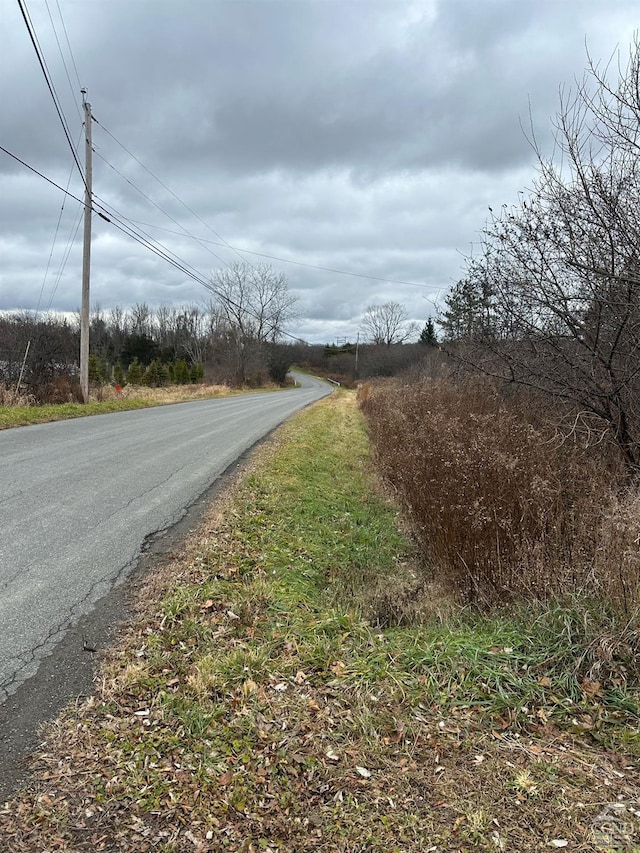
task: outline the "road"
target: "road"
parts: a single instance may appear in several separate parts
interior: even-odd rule
[[[32,678],[70,629],[133,570],[149,538],[172,527],[192,504],[238,457],[291,414],[331,391],[326,383],[300,376],[301,389],[200,401],[0,431],[0,705],[28,679]]]

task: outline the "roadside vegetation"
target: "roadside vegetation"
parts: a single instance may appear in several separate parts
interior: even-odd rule
[[[129,385],[118,391],[110,385],[92,389],[89,403],[67,402],[44,404],[37,404],[26,395],[17,395],[11,391],[0,391],[0,429],[115,412],[144,408],[159,405],[225,396],[236,393],[226,386],[200,385],[188,385],[155,388]]]
[[[360,393],[362,410],[366,413],[378,464],[408,512],[425,558],[437,568],[461,603],[486,607],[522,600],[542,600],[577,594],[611,606],[622,622],[632,624],[640,605],[640,546],[640,500],[616,447],[603,442],[591,447],[584,437],[563,435],[556,427],[558,413],[537,396],[523,393],[505,395],[503,387],[477,376],[461,380],[391,381],[364,386]]]
[[[35,778],[25,792],[0,811],[2,850],[23,851],[342,851],[590,850],[633,849],[640,843],[637,682],[619,647],[600,671],[590,667],[592,645],[606,621],[606,607],[571,611],[556,598],[498,607],[463,605],[450,573],[423,559],[423,539],[413,537],[374,474],[365,422],[352,392],[343,391],[307,410],[281,429],[249,474],[213,513],[184,552],[148,579],[139,596],[139,614],[115,649],[105,652],[94,695],[80,701],[46,732],[46,741],[34,761]],[[380,400],[375,390],[365,403],[369,419]]]

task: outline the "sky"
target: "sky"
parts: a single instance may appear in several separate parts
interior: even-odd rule
[[[82,135],[82,86],[93,112],[93,188],[96,200],[180,261],[181,271],[94,213],[92,231],[91,304],[106,312],[114,306],[203,305],[212,294],[202,285],[229,263],[271,263],[298,299],[297,318],[287,325],[288,333],[315,344],[356,339],[366,307],[394,301],[422,328],[429,316],[435,318],[449,288],[465,274],[465,258],[476,251],[489,208],[514,203],[534,178],[535,157],[526,130],[533,126],[540,147],[550,152],[561,87],[571,87],[584,75],[588,54],[604,64],[619,50],[624,63],[640,19],[636,0],[123,0],[0,0],[0,145],[80,199],[85,188],[71,153]],[[77,312],[81,298],[82,237],[81,204],[0,150],[0,311]],[[21,4],[32,26],[70,134],[68,142],[24,21]]]

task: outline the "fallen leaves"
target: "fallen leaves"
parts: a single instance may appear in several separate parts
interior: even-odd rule
[[[218,777],[218,783],[222,786],[226,786],[230,785],[233,780],[234,776],[233,771],[228,770],[224,773]]]
[[[366,768],[361,766],[356,766],[355,769],[358,774],[362,777],[366,779],[370,779],[372,775],[372,772]]]

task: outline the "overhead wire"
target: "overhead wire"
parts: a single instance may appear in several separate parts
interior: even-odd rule
[[[388,279],[383,277],[326,267],[233,246],[226,240],[156,175],[100,122],[93,118],[104,131],[113,140],[182,205],[221,241],[216,245],[223,245],[235,252],[243,261],[246,254],[317,270],[387,283],[398,284],[434,290],[427,285],[401,280]],[[17,0],[26,27],[76,165],[86,189],[85,175],[72,142],[67,122],[32,21],[25,0]],[[126,221],[134,222],[120,215],[120,224],[113,225],[148,248],[209,289],[214,289],[194,268],[145,232],[136,235],[136,229],[126,225]],[[205,243],[215,244],[214,241],[199,238],[189,232],[101,155],[98,155],[134,188],[183,230],[183,234],[195,240],[206,249]],[[50,179],[0,145],[1,150],[77,201],[81,201]],[[73,94],[73,87],[48,2],[44,0],[47,9],[68,81]],[[59,1],[55,0],[76,76],[80,80]],[[215,253],[207,249],[220,263],[227,263]],[[79,111],[77,102],[74,96],[74,104]],[[104,218],[108,217],[97,211]],[[107,208],[101,205],[108,212]]]
[[[81,122],[82,122],[82,114],[78,103],[76,91],[74,89],[64,56],[54,21],[49,6],[48,0],[44,0],[45,4],[56,42],[59,50],[60,56],[71,92],[73,102]]]
[[[0,150],[37,175],[70,197],[84,205],[84,201],[76,196],[69,192],[63,187],[53,180],[45,175],[41,172],[1,145],[0,146]]]
[[[239,250],[231,246],[227,242],[219,233],[185,202],[163,181],[156,175],[132,152],[110,132],[107,127],[96,119],[96,122],[108,136],[112,139],[152,177],[175,199],[190,213],[197,219],[221,241],[225,245],[230,248],[243,260],[245,260]]]
[[[218,296],[216,288],[202,273],[143,230],[135,228],[135,224],[142,224],[146,226],[189,237],[200,242],[215,242],[193,236],[188,231],[177,232],[147,223],[137,223],[119,212],[101,197],[93,193],[93,208],[99,216],[109,222],[118,230],[173,266],[185,275]],[[406,281],[394,280],[314,265],[249,250],[238,250],[259,256],[316,269],[357,277],[371,279],[389,283],[395,283],[428,288],[428,286]],[[0,150],[5,153],[49,183],[65,193],[65,189],[0,144]],[[294,340],[300,340],[300,338],[283,331],[282,334]],[[82,200],[67,192],[70,197],[83,204]],[[227,241],[223,241],[223,245],[233,248]],[[427,301],[437,304],[426,297]]]
[[[68,192],[73,172],[73,164],[70,170],[66,188],[56,226],[50,252],[48,258],[38,299],[35,312],[37,318],[40,307],[48,274],[60,227],[61,222],[65,207]],[[80,144],[81,134],[78,139],[77,146]],[[52,294],[54,295],[57,288],[57,283]],[[48,304],[52,305],[53,295]]]
[[[173,253],[152,237],[139,229],[126,225],[126,217],[121,217],[116,210],[94,193],[94,209],[97,214],[125,234],[175,266],[188,276],[204,286],[208,285],[205,277],[191,266],[192,272],[188,272],[190,265],[184,262],[184,266],[178,256]],[[59,184],[38,170],[0,144],[0,150],[34,173],[47,182],[84,206],[84,201],[66,190]],[[172,253],[177,260],[171,258]]]
[[[114,218],[114,208],[102,201],[99,196],[94,196],[94,200],[97,199],[102,210],[111,217],[108,221],[118,230],[169,263],[184,274],[216,296],[220,296],[218,289],[198,270],[164,245],[140,229],[133,229],[126,218],[116,212]],[[232,307],[247,310],[225,294],[225,299]],[[296,341],[300,341],[300,337],[291,334],[283,330],[279,330],[282,335]],[[258,315],[247,311],[255,319],[260,319]],[[107,218],[100,211],[96,211],[103,218]]]
[[[110,168],[124,180],[150,203],[182,229],[182,236],[186,236],[196,241],[209,253],[224,265],[229,265],[223,259],[204,244],[212,241],[203,241],[192,234],[185,228],[169,213],[164,209],[110,162],[97,151],[95,151],[96,155]],[[171,231],[170,233],[179,234],[180,232]],[[133,222],[130,218],[128,221]]]
[[[334,273],[342,275],[346,275],[361,278],[371,279],[385,283],[398,284],[422,288],[427,289],[431,291],[448,289],[448,286],[434,286],[408,281],[391,279],[334,268],[330,268],[279,256],[277,256],[237,247],[238,251],[278,261]],[[214,245],[229,245],[212,241],[206,238],[183,234],[156,224],[144,222],[139,220],[129,219],[133,223],[175,234],[182,236],[190,236],[199,242],[210,243]]]
[[[75,221],[72,226],[62,258],[56,276],[54,284],[47,306],[47,312],[50,310],[69,258],[83,217],[83,208],[80,206]]]
[[[326,272],[388,283],[421,288],[432,291],[449,289],[445,286],[439,287],[402,280],[389,279],[384,277],[327,267],[234,246],[226,240],[188,205],[159,178],[104,125],[96,119],[96,121],[108,136],[113,140],[182,205],[218,238],[220,242],[213,241],[193,235],[149,197],[127,177],[120,172],[101,155],[98,155],[125,180],[135,189],[182,229],[181,232],[138,221],[138,224],[176,234],[189,237],[201,245],[208,243],[229,248],[243,259],[246,254]],[[437,307],[437,303],[425,296],[426,301],[430,302]],[[227,263],[214,253],[215,257],[223,263]],[[137,221],[129,219],[130,223]]]
[[[448,286],[432,286],[404,280],[393,279],[318,265],[234,246],[226,240],[191,208],[160,179],[134,154],[122,143],[102,124],[96,118],[96,121],[113,140],[180,203],[206,227],[217,236],[220,242],[213,241],[193,235],[151,199],[131,181],[103,158],[109,165],[135,189],[145,197],[183,230],[180,232],[147,223],[139,222],[147,227],[156,228],[171,233],[187,236],[206,248],[203,244],[209,243],[220,246],[224,246],[232,250],[244,260],[243,256],[247,254],[276,261],[326,272],[405,286],[417,287],[431,291],[446,290]],[[437,307],[437,302],[425,296],[425,300]],[[223,263],[225,262],[213,253],[215,257]]]
[[[166,246],[146,232],[130,223],[125,215],[112,205],[94,193],[94,208],[97,213],[116,226],[119,230],[124,231],[151,250],[160,255],[201,283],[206,281],[206,276]]]
[[[30,17],[26,4],[26,0],[17,0],[24,22],[50,94],[52,99],[75,163],[85,185],[86,186],[85,178],[83,170],[74,148],[70,133],[68,124],[45,60],[44,55],[39,43],[36,32]]]
[[[56,4],[63,29],[71,60],[74,69],[79,91],[82,87],[82,86],[74,56],[71,46],[62,11],[58,0],[56,0]]]

